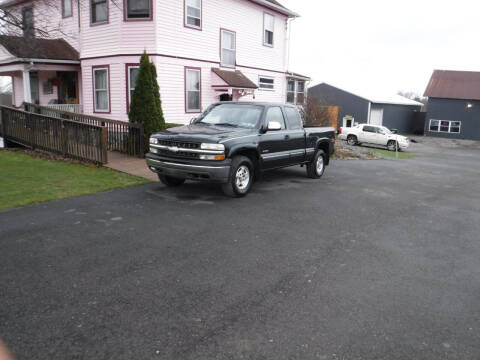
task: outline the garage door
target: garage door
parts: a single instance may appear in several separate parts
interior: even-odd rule
[[[370,124],[375,125],[383,125],[383,108],[372,108],[370,112]]]

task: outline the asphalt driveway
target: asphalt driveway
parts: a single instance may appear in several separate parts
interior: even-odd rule
[[[320,181],[307,179],[303,168],[284,169],[267,175],[246,199],[228,199],[214,185],[189,183],[173,191],[158,183],[0,212],[0,334],[19,359],[321,359],[480,359],[480,149],[460,147],[450,149],[414,143],[411,150],[420,156],[411,160],[335,161]]]

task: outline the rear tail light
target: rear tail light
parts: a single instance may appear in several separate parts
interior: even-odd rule
[[[342,134],[342,127],[340,127],[338,133],[341,134]]]

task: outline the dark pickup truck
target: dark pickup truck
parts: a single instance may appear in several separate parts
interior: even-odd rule
[[[334,152],[335,129],[327,127],[304,127],[298,110],[295,106],[269,103],[233,102],[214,103],[189,125],[172,128],[152,135],[150,139],[150,151],[146,156],[147,165],[152,171],[157,173],[160,180],[168,186],[177,186],[183,184],[186,179],[221,183],[224,191],[227,195],[235,197],[245,196],[249,191],[255,178],[259,177],[263,171],[295,165],[306,165],[307,175],[312,178],[320,178],[329,162],[330,155]]]

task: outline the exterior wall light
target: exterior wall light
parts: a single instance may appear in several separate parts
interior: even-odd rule
[[[467,108],[472,108],[473,106],[473,104],[471,103],[467,103]]]

